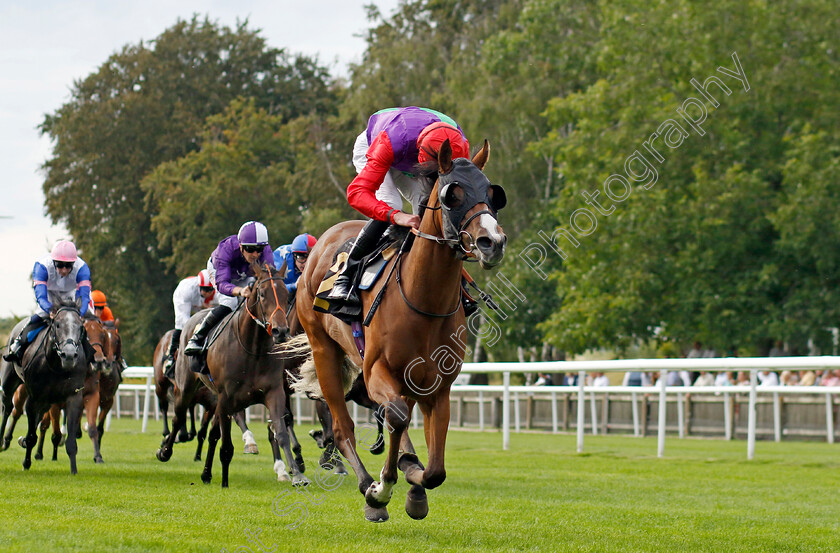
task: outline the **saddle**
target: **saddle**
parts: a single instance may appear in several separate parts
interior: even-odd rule
[[[362,259],[351,276],[354,285],[361,291],[368,290],[376,283],[388,262],[396,255],[403,241],[409,239],[404,251],[408,251],[413,243],[414,235],[409,234],[410,228],[392,225],[386,231],[380,239],[372,253]],[[362,317],[361,307],[344,305],[343,303],[333,303],[327,298],[338,276],[344,269],[356,237],[349,239],[338,248],[333,259],[333,263],[328,270],[316,293],[316,298],[313,306],[316,311],[331,314],[348,324],[361,321]]]
[[[226,316],[217,324],[212,328],[205,339],[204,346],[200,354],[192,356],[185,356],[188,361],[188,367],[192,373],[209,375],[209,370],[207,366],[207,353],[210,347],[228,325],[233,317],[242,307],[243,303],[240,303],[239,307]]]

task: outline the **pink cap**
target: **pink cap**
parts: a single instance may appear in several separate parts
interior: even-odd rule
[[[51,256],[54,261],[71,262],[75,262],[77,258],[77,251],[73,242],[67,240],[63,240],[56,243],[52,249]]]

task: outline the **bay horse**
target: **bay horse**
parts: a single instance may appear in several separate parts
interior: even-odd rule
[[[98,414],[96,424],[99,435],[100,443],[105,432],[105,424],[108,415],[114,403],[118,388],[122,381],[122,365],[121,338],[118,332],[118,318],[116,322],[108,321],[103,323],[105,348],[104,354],[106,358],[101,367],[99,379],[99,397],[97,402]],[[93,408],[96,414],[97,409]]]
[[[459,373],[465,350],[465,314],[460,302],[463,259],[475,258],[484,269],[495,267],[503,260],[506,238],[497,221],[497,213],[507,202],[502,188],[491,184],[482,171],[490,155],[487,140],[471,161],[463,158],[454,160],[448,140],[442,144],[437,160],[436,177],[413,247],[406,253],[393,256],[382,274],[388,275],[362,296],[364,312],[368,311],[380,290],[391,280],[390,268],[396,268],[396,282],[385,288],[378,310],[363,333],[367,345],[363,360],[356,346],[349,326],[335,317],[314,310],[315,295],[328,270],[333,264],[338,247],[357,235],[364,222],[352,221],[338,224],[326,232],[311,251],[306,267],[298,282],[298,313],[310,342],[317,382],[310,371],[305,371],[302,389],[309,383],[319,386],[334,418],[333,431],[338,449],[357,474],[359,492],[365,496],[365,518],[376,523],[388,519],[387,505],[397,480],[397,469],[403,470],[410,485],[405,509],[411,518],[422,519],[429,513],[425,490],[439,486],[445,480],[444,453],[450,414],[450,386]],[[379,483],[374,481],[357,455],[353,423],[344,401],[346,388],[353,380],[341,378],[345,357],[361,368],[370,398],[384,408],[390,443]],[[406,431],[415,402],[424,414],[424,431],[429,457],[428,467],[422,467]]]
[[[188,432],[185,423],[180,429],[176,438],[176,443],[184,443],[197,437],[197,447],[194,459],[199,462],[212,413],[215,412],[215,395],[203,385],[193,396],[187,409],[190,419],[190,428]],[[168,411],[171,394],[173,400],[181,394],[176,385],[175,378],[171,379],[164,374],[163,365],[170,345],[174,330],[169,330],[161,337],[153,355],[153,361],[155,385],[155,392],[158,399],[158,404],[163,420],[163,434],[164,440],[169,436],[170,432],[168,421]],[[205,409],[198,433],[195,427],[195,405],[202,405]],[[194,376],[187,386],[195,382]]]
[[[308,483],[291,451],[289,434],[285,421],[287,400],[284,385],[284,359],[270,353],[272,349],[287,338],[289,332],[285,308],[287,304],[288,292],[282,281],[283,269],[277,271],[269,266],[263,267],[253,263],[252,268],[257,281],[251,286],[251,294],[236,310],[219,324],[208,339],[206,362],[209,374],[202,374],[198,377],[204,385],[218,394],[214,417],[209,435],[208,449],[202,481],[209,484],[212,479],[212,467],[216,443],[222,440],[219,457],[222,463],[222,487],[229,486],[229,467],[233,452],[230,430],[232,416],[251,405],[263,403],[269,411],[273,439],[286,455],[293,485],[303,485]],[[157,452],[158,459],[165,462],[171,455],[175,432],[183,422],[186,409],[183,399],[187,395],[182,391],[182,402],[176,401],[172,432]],[[182,333],[181,353],[189,337],[206,312],[200,312],[189,320]],[[183,374],[189,371],[190,358],[180,354],[176,360],[176,379],[178,387]],[[275,462],[275,471],[280,475],[277,465],[278,458]]]
[[[24,383],[28,398],[25,407],[28,425],[28,430],[25,440],[26,450],[23,466],[26,471],[31,467],[31,453],[36,444],[37,438],[36,430],[43,416],[52,405],[64,403],[66,407],[68,433],[65,446],[70,462],[71,474],[77,474],[77,436],[80,431],[80,421],[83,404],[82,394],[88,369],[88,348],[83,321],[79,311],[80,304],[78,299],[75,304],[59,304],[51,314],[46,331],[41,332],[29,346],[24,354],[21,366],[3,361],[0,371],[3,416],[0,428],[5,427],[13,394],[20,383]]]

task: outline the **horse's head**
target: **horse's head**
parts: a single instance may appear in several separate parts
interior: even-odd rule
[[[121,339],[117,329],[116,321],[109,321],[103,324],[105,336],[105,346],[103,350],[105,361],[106,373],[118,367],[121,359]]]
[[[251,294],[247,300],[246,305],[248,312],[257,324],[266,330],[272,337],[275,344],[281,343],[289,337],[289,328],[286,316],[286,310],[288,302],[288,291],[283,281],[286,267],[285,262],[279,270],[273,269],[267,265],[263,267],[256,264],[251,265],[257,280],[253,285]]]
[[[439,217],[445,239],[459,248],[465,257],[477,259],[483,269],[493,268],[500,263],[504,255],[507,238],[497,220],[498,213],[506,204],[506,195],[501,186],[492,184],[482,171],[489,157],[489,143],[485,140],[483,147],[474,157],[472,161],[462,158],[453,160],[449,142],[445,141],[441,146],[438,158],[439,175],[436,189],[439,202],[442,207]]]
[[[60,305],[50,316],[52,320],[51,329],[54,350],[60,359],[63,370],[71,370],[79,360],[85,358],[85,352],[83,346],[83,342],[85,338],[85,328],[81,316],[77,307],[73,305]]]
[[[101,370],[103,365],[106,360],[106,350],[110,348],[108,338],[102,323],[98,318],[85,316],[84,321],[84,326],[87,336],[89,344],[93,349],[93,361],[97,370]]]

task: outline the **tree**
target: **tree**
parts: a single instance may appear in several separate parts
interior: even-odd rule
[[[65,223],[92,269],[94,286],[105,290],[121,321],[127,357],[133,362],[149,359],[159,335],[171,325],[169,298],[177,280],[161,260],[172,253],[160,250],[150,223],[151,217],[139,182],[160,164],[186,155],[198,148],[198,137],[207,117],[221,112],[238,96],[254,98],[255,106],[286,120],[333,106],[335,99],[327,73],[312,60],[304,57],[291,58],[284,51],[267,47],[264,40],[244,22],[232,29],[195,17],[189,21],[180,21],[149,43],[129,45],[113,55],[92,74],[73,84],[70,101],[44,119],[40,129],[53,140],[53,152],[43,167],[47,173],[44,185],[47,211],[53,221]]]

